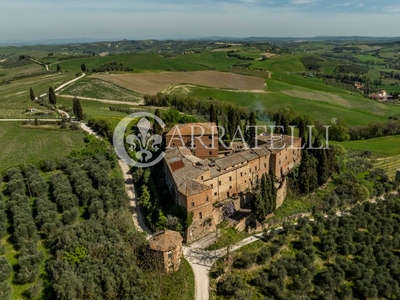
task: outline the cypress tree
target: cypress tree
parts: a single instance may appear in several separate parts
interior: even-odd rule
[[[161,134],[163,130],[160,124],[156,121],[154,121],[154,133],[159,135]],[[161,113],[159,109],[156,109],[155,112],[155,116],[159,117],[161,120]]]
[[[257,193],[259,194],[256,194],[253,204],[252,210],[256,218],[260,223],[264,221],[267,213],[265,209],[264,201],[262,196],[261,193]]]
[[[270,170],[268,176],[270,179],[270,184],[271,204],[272,210],[273,212],[276,208],[277,190],[275,186],[275,175],[273,170]]]
[[[59,64],[57,64],[57,72],[60,72],[61,70],[61,68]]]
[[[299,169],[299,189],[301,193],[306,194],[313,192],[314,190],[318,188],[317,160],[313,156],[308,153],[308,151],[304,151],[302,157]]]
[[[264,200],[265,199],[268,197],[268,187],[267,178],[265,174],[263,174],[261,178],[261,194]]]
[[[32,88],[30,88],[30,97],[31,101],[34,101],[35,99],[35,95]]]
[[[283,132],[280,133],[285,134],[286,134],[286,135],[290,133],[289,128],[289,123],[287,119],[283,113],[281,116],[280,123],[280,125],[283,126]],[[282,131],[282,128],[281,129]]]
[[[228,113],[227,118],[228,116],[227,132],[228,132],[231,139],[232,139],[236,131],[237,127],[237,121],[236,119],[237,115],[235,110],[232,106],[228,108]]]
[[[50,104],[56,105],[56,95],[54,90],[53,87],[50,87],[48,93],[49,100]]]
[[[247,132],[248,140],[248,142],[251,142],[256,136],[256,130],[254,126],[256,126],[256,117],[254,112],[252,111],[251,110],[249,117],[249,126],[250,126]]]
[[[214,104],[211,104],[210,107],[209,112],[210,110],[210,122],[212,123],[216,123],[218,126],[218,121],[216,109]]]
[[[278,114],[275,114],[275,124],[276,128],[275,129],[275,133],[277,134],[281,133],[281,128],[278,126],[281,126],[281,117],[280,113],[276,113]]]
[[[81,64],[81,70],[82,72],[86,72],[87,68],[85,64],[83,64],[85,63]]]
[[[78,99],[75,97],[74,96],[73,103],[73,111],[76,117],[80,120],[84,119],[84,115],[83,112],[79,99]]]
[[[320,149],[322,150],[317,150],[315,151],[320,151],[318,158],[318,170],[317,175],[318,173],[318,185],[321,186],[325,184],[328,180],[330,176],[329,171],[329,163],[327,158],[326,149]]]

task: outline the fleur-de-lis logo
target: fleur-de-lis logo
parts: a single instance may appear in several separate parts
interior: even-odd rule
[[[146,162],[154,156],[150,150],[153,149],[158,152],[159,148],[158,145],[162,144],[162,138],[159,134],[152,135],[150,134],[151,125],[150,121],[145,118],[143,118],[138,122],[137,127],[139,132],[138,135],[131,134],[126,137],[126,142],[131,145],[131,150],[135,150],[139,149],[136,153],[136,157],[141,163],[143,160]]]
[[[160,146],[162,142],[162,137],[157,134],[152,134],[152,125],[149,119],[159,124],[161,128],[165,128],[165,123],[158,117],[150,113],[144,112],[137,112],[139,113],[134,113],[124,118],[117,126],[114,132],[113,139],[114,148],[117,154],[125,163],[138,167],[149,167],[154,165],[161,161],[164,156],[164,152],[161,152],[157,157],[153,159],[154,154],[160,150]],[[136,134],[130,134],[125,137],[127,129],[131,122],[140,118],[140,119],[136,126],[138,133]],[[130,144],[130,151],[135,150],[135,157],[130,157],[128,153],[127,154],[126,144]]]

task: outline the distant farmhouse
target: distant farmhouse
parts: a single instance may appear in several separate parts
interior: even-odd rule
[[[300,164],[301,154],[301,139],[288,136],[278,136],[262,135],[257,138],[258,147],[247,149],[243,148],[239,151],[231,153],[225,156],[218,156],[218,150],[208,150],[213,140],[218,146],[218,132],[212,131],[212,126],[217,126],[213,123],[198,123],[192,124],[178,125],[166,134],[166,144],[171,143],[164,156],[164,170],[167,184],[175,200],[189,212],[193,212],[193,223],[186,232],[185,240],[189,243],[211,232],[216,230],[216,225],[223,221],[221,206],[225,203],[233,202],[236,210],[247,204],[252,197],[251,191],[258,186],[262,175],[272,170],[276,177],[277,184],[281,187],[277,207],[281,205],[286,193],[286,182],[283,178],[289,171]],[[183,143],[171,138],[177,133],[177,128],[181,129]],[[194,132],[194,141],[190,136],[191,125],[198,127]],[[187,148],[194,144],[194,150]]]

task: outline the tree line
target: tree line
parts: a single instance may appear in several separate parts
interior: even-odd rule
[[[0,192],[0,237],[6,235],[8,229],[12,234],[10,240],[14,248],[18,253],[18,263],[13,267],[3,256],[5,250],[3,245],[0,250],[0,299],[11,299],[10,275],[14,278],[12,283],[18,288],[22,287],[24,297],[35,299],[39,297],[50,299],[165,299],[170,296],[177,299],[182,291],[173,291],[177,283],[184,288],[186,277],[163,274],[163,270],[147,265],[145,255],[148,245],[144,236],[135,230],[131,218],[131,213],[128,208],[129,202],[122,179],[114,171],[116,164],[115,155],[109,155],[110,146],[106,142],[91,138],[87,141],[87,150],[76,151],[66,158],[58,161],[45,161],[39,166],[44,173],[42,176],[37,166],[29,165],[19,168],[10,169],[5,172],[6,194],[9,199],[6,203]],[[37,246],[39,241],[42,246],[46,248],[46,258]],[[22,285],[30,282],[28,288]],[[44,281],[51,282],[45,286]]]
[[[216,295],[231,299],[244,298],[249,299],[256,296],[277,299],[296,299],[300,298],[321,299],[333,298],[344,299],[394,299],[400,297],[399,275],[400,268],[397,255],[397,250],[400,246],[399,223],[398,215],[400,211],[399,201],[393,197],[387,197],[385,202],[358,204],[348,211],[349,215],[325,217],[321,214],[315,214],[313,223],[303,218],[298,220],[298,224],[284,223],[284,233],[278,234],[274,231],[264,234],[266,244],[255,250],[242,250],[234,255],[231,271],[224,271],[230,269],[225,267],[223,262],[218,262],[211,275],[220,277],[216,286]],[[254,270],[243,275],[246,268]],[[289,248],[294,250],[289,252],[282,249]],[[251,268],[258,265],[262,268]]]

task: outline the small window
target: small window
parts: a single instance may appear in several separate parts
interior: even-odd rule
[[[191,205],[193,208],[195,204],[194,203],[193,201],[191,204]]]
[[[206,199],[206,202],[209,202],[209,197],[207,195]]]
[[[243,172],[240,172],[240,176],[242,177],[243,176]]]
[[[264,168],[267,168],[267,164],[265,162],[264,164]]]
[[[257,171],[257,165],[255,168],[255,171]]]
[[[217,196],[217,192],[214,192],[214,196]]]
[[[229,180],[230,181],[232,181],[232,177],[230,175]]]
[[[212,151],[211,152],[210,150],[209,155],[212,155]]]
[[[232,186],[229,186],[229,189],[232,189]]]
[[[203,178],[205,177],[201,176],[201,180],[205,179]]]
[[[209,144],[210,149],[212,146],[212,144]]]
[[[247,180],[245,180],[245,183],[247,183]]]
[[[199,219],[202,219],[203,218],[202,213],[201,211],[199,214]]]
[[[220,186],[222,184],[220,180],[219,183]]]
[[[211,184],[211,188],[213,188],[213,184]]]
[[[251,173],[251,168],[249,168],[249,173]]]
[[[171,144],[174,146],[175,146],[175,143]]]

